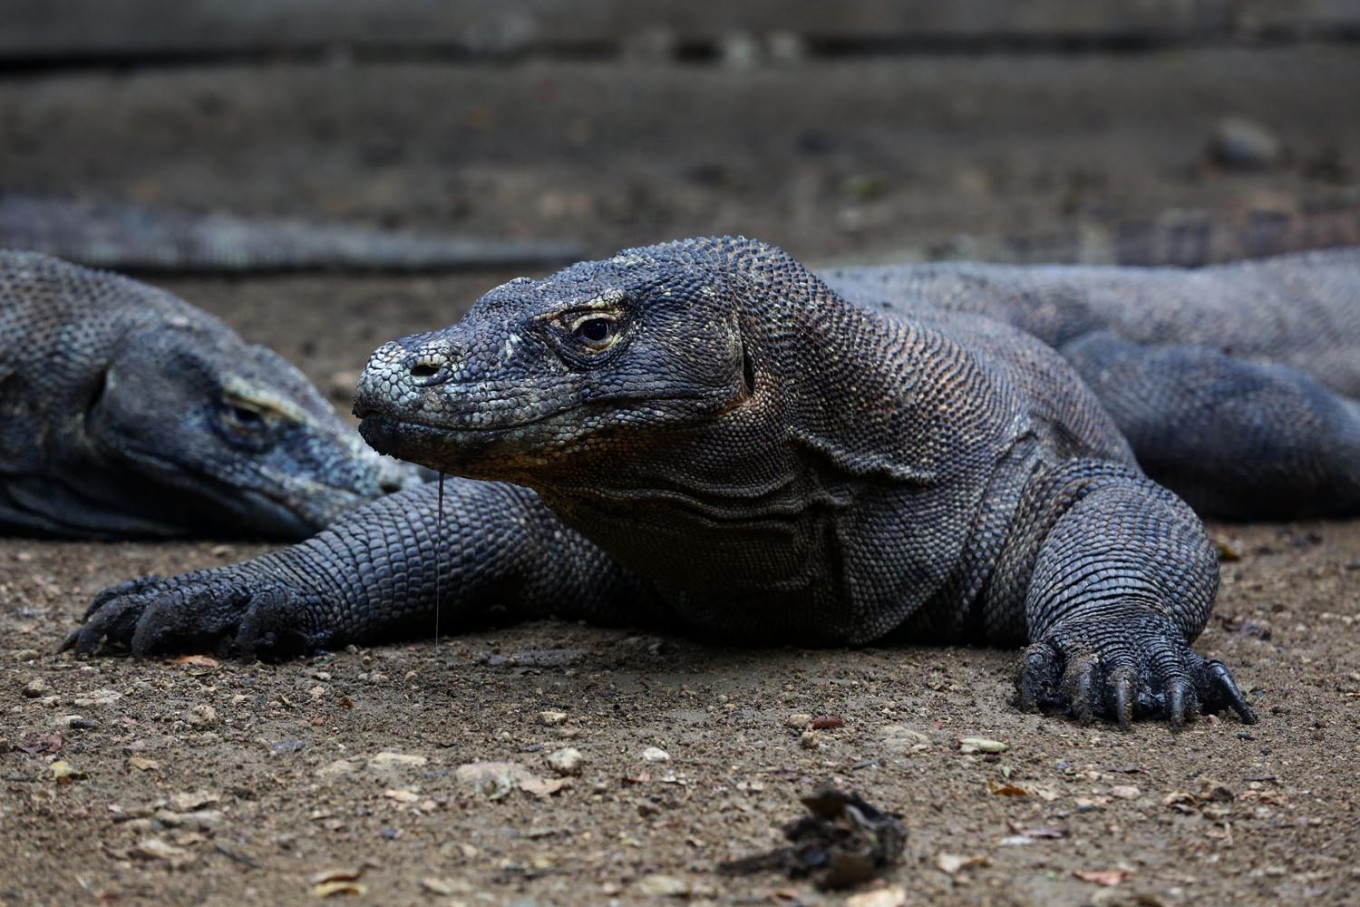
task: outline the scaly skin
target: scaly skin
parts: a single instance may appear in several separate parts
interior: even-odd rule
[[[1099,397],[1150,476],[1185,497],[1202,515],[1235,519],[1360,515],[1360,366],[1360,249],[1336,249],[1195,270],[1096,267],[1014,267],[965,264],[845,269],[824,274],[829,286],[852,301],[907,318],[926,308],[975,313],[1019,327],[1060,351]]]
[[[0,530],[11,533],[77,538],[205,536],[224,535],[298,540],[309,536],[353,505],[419,481],[414,470],[373,454],[296,369],[266,348],[248,344],[222,323],[169,294],[116,275],[86,269],[35,253],[0,252]]]
[[[1177,496],[1144,477],[1109,414],[1056,350],[998,320],[935,308],[916,298],[845,300],[779,250],[748,240],[688,240],[625,252],[607,261],[578,264],[542,281],[517,280],[490,292],[454,327],[390,343],[373,354],[355,397],[365,437],[379,449],[451,474],[448,529],[439,531],[433,487],[413,489],[353,511],[307,543],[238,565],[117,587],[100,596],[66,646],[82,652],[126,645],[139,656],[231,639],[238,652],[269,656],[382,638],[432,624],[440,574],[446,624],[497,603],[520,613],[631,623],[678,621],[725,639],[850,645],[884,637],[1028,645],[1016,688],[1023,708],[1062,707],[1083,718],[1161,717],[1177,725],[1196,712],[1232,709],[1248,723],[1256,719],[1224,666],[1189,648],[1207,620],[1217,586],[1217,561],[1197,516]]]

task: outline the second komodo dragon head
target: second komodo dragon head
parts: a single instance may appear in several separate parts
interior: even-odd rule
[[[301,539],[326,526],[340,511],[416,480],[413,470],[370,451],[299,371],[269,349],[248,343],[221,322],[164,292],[115,275],[89,270],[36,254],[6,253],[0,274],[0,353],[0,521],[12,530],[68,537],[219,535]]]

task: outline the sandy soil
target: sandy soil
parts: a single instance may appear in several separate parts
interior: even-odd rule
[[[911,834],[902,863],[881,880],[911,904],[1358,903],[1360,829],[1360,523],[1215,527],[1242,557],[1226,564],[1219,607],[1198,648],[1229,663],[1263,717],[1258,726],[1207,718],[1176,735],[1153,723],[1125,732],[1017,712],[1010,703],[1016,653],[979,649],[746,650],[555,622],[490,628],[467,636],[338,653],[280,665],[214,661],[78,660],[52,653],[96,590],[133,575],[229,562],[265,550],[250,544],[77,544],[0,540],[0,903],[311,903],[319,896],[366,904],[590,904],[674,895],[700,903],[837,903],[806,880],[718,874],[720,862],[775,847],[801,796],[828,779],[901,816]],[[799,254],[880,252],[906,242],[932,217],[972,228],[1057,221],[1093,199],[1113,210],[1179,198],[1229,207],[1260,195],[1291,198],[1355,182],[1348,168],[1311,176],[1312,139],[1292,132],[1293,162],[1257,175],[1199,177],[1201,134],[1183,136],[1179,159],[1128,176],[1129,135],[1101,128],[1092,141],[1120,146],[1120,155],[1079,164],[1024,156],[1037,128],[1008,144],[1005,124],[977,138],[971,114],[948,120],[906,165],[886,133],[871,145],[808,137],[792,171],[743,150],[739,122],[702,155],[667,159],[660,141],[623,154],[633,194],[620,198],[607,168],[609,117],[591,119],[594,159],[577,147],[565,172],[498,157],[490,144],[458,191],[480,200],[451,225],[532,233],[540,215],[598,245],[670,235],[710,224],[778,233],[786,211]],[[446,323],[501,274],[426,279],[317,277],[168,282],[172,288],[285,353],[342,402],[368,351],[389,337]],[[433,167],[445,152],[426,148],[346,161],[326,155],[320,175],[298,182],[308,148],[287,150],[278,172],[259,133],[231,134],[216,111],[263,91],[256,82],[233,96],[239,74],[213,72],[189,77],[185,115],[151,105],[167,146],[222,129],[225,169],[187,154],[159,197],[208,204],[239,196],[285,212],[298,191],[365,213],[404,206],[403,162]],[[112,123],[149,90],[174,93],[172,77],[131,75],[4,85],[0,98],[26,138],[3,149],[6,178],[19,189],[93,186],[153,198],[137,144],[99,118],[98,104],[113,104]],[[1355,159],[1354,123],[1338,121],[1313,130],[1342,163]],[[480,790],[461,766],[515,762]],[[580,751],[579,773],[561,776],[548,757],[566,747]],[[300,96],[297,133],[309,137],[315,85]],[[81,128],[96,136],[66,151],[43,143]],[[1007,743],[1002,753],[964,753],[968,736]],[[1180,122],[1208,123],[1228,105],[1217,101]],[[315,134],[343,148],[344,120]],[[858,80],[840,73],[828,93],[852,91]],[[536,203],[516,214],[507,202],[523,197]],[[952,160],[954,135],[972,151]],[[1337,90],[1323,67],[1317,91]],[[972,86],[983,107],[998,93]],[[893,84],[879,65],[872,85]]]

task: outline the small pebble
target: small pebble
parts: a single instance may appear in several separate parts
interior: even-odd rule
[[[202,704],[192,707],[185,715],[186,724],[198,728],[205,728],[210,727],[217,723],[218,717],[214,707],[207,704]]]
[[[1210,140],[1209,153],[1213,161],[1224,168],[1239,170],[1263,170],[1278,164],[1283,156],[1283,145],[1275,134],[1259,123],[1240,117],[1226,117],[1216,124]]]
[[[568,716],[566,712],[551,710],[539,712],[538,717],[540,724],[547,726],[554,726],[559,725],[565,722]]]
[[[22,690],[22,695],[29,698],[37,698],[45,695],[50,692],[50,686],[41,678],[35,678],[27,683]]]
[[[671,757],[665,750],[652,746],[643,750],[642,757],[644,761],[653,762],[662,762],[669,761]]]
[[[672,876],[658,873],[646,875],[638,880],[637,887],[644,894],[651,897],[663,897],[686,898],[691,894],[692,886],[688,881]]]
[[[546,757],[548,763],[557,774],[564,776],[575,776],[581,773],[584,758],[579,751],[571,747],[566,747],[555,751]]]

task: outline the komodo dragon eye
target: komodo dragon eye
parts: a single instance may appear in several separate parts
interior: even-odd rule
[[[612,346],[619,336],[619,327],[615,316],[596,313],[578,315],[569,322],[568,328],[573,338],[586,350],[593,352],[600,352]]]
[[[246,440],[260,440],[265,436],[278,418],[278,414],[255,402],[229,394],[222,402],[220,417],[223,424],[232,434]]]

